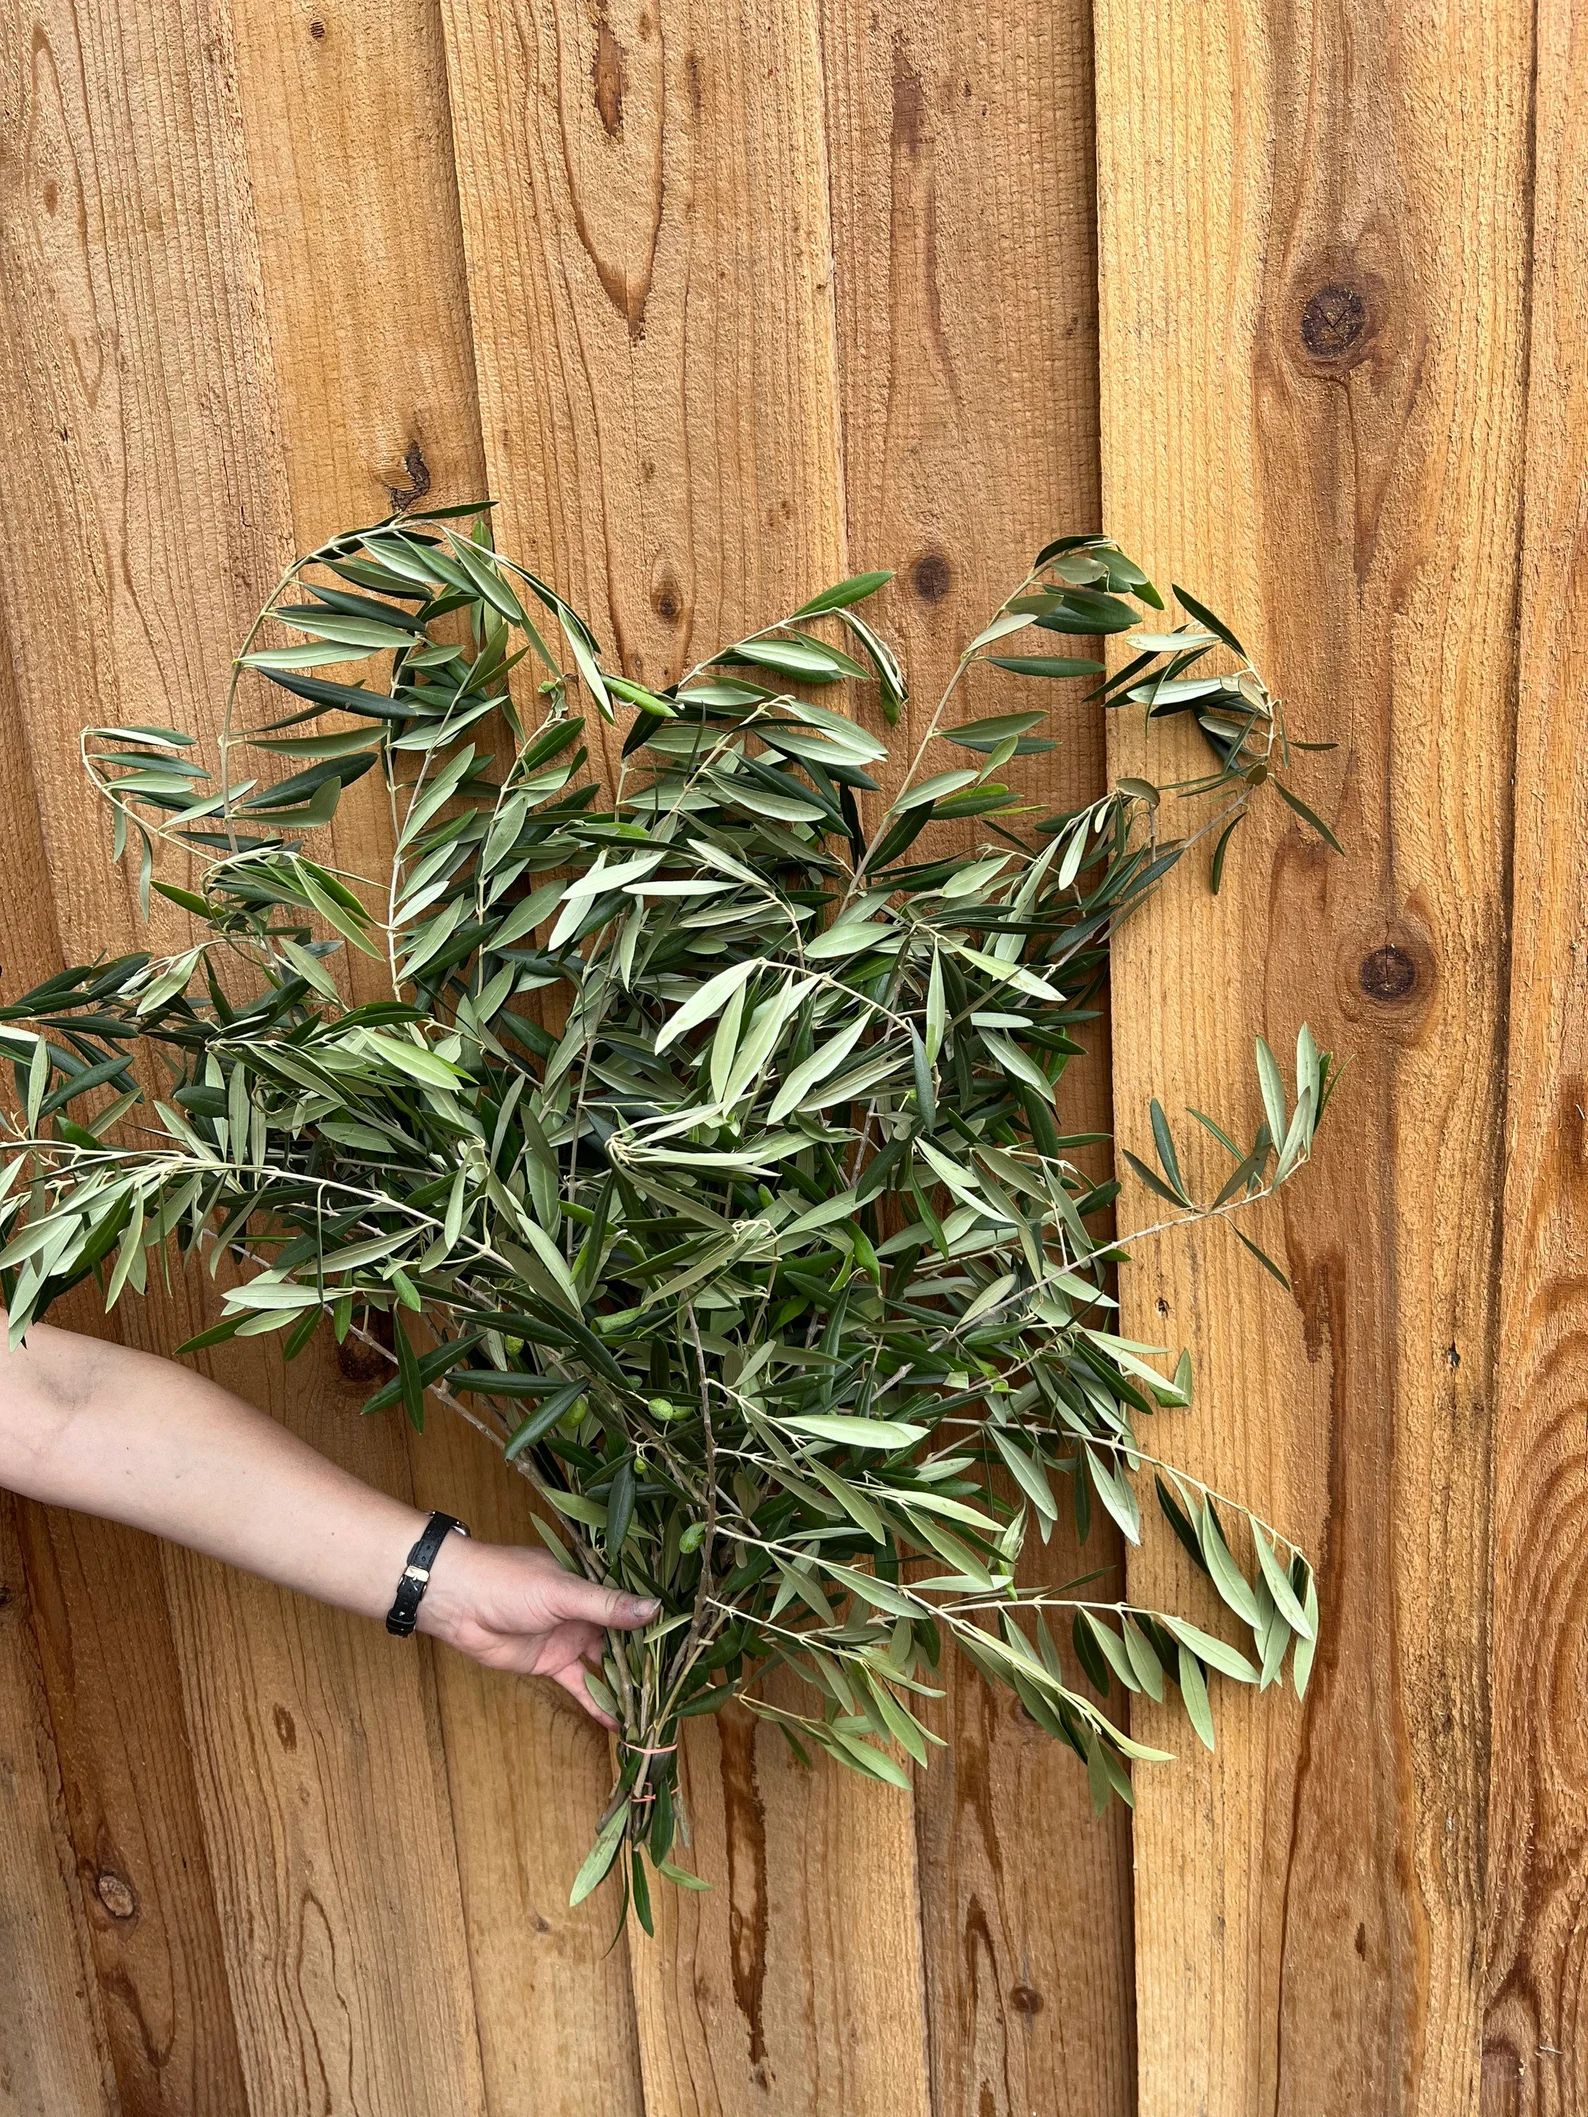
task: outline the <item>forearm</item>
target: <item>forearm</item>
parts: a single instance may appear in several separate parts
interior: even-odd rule
[[[402,1566],[426,1519],[418,1510],[371,1488],[329,1462],[271,1418],[205,1379],[173,1363],[45,1326],[34,1326],[23,1349],[0,1352],[0,1484],[32,1498],[133,1525],[355,1612],[378,1618],[390,1607]],[[418,1626],[493,1668],[549,1677],[604,1725],[613,1724],[585,1687],[585,1670],[602,1659],[604,1629],[637,1630],[657,1616],[658,1603],[575,1576],[545,1550],[480,1542],[448,1535],[419,1608]]]
[[[328,1462],[276,1421],[188,1369],[134,1351],[35,1325],[24,1349],[0,1355],[0,1483],[29,1497],[144,1529],[369,1617],[383,1615],[424,1515]]]

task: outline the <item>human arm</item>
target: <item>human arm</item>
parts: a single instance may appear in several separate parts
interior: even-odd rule
[[[45,1325],[33,1325],[22,1348],[0,1352],[0,1485],[35,1500],[76,1509],[149,1531],[371,1619],[385,1616],[408,1552],[428,1517],[418,1509],[373,1488],[326,1459],[274,1419],[191,1370],[147,1354]],[[436,1558],[417,1626],[488,1666],[550,1677],[606,1725],[583,1685],[583,1667],[599,1657],[603,1629],[635,1629],[653,1617],[656,1606],[565,1572],[548,1552],[450,1535]]]

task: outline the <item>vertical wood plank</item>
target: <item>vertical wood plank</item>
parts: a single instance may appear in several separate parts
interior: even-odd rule
[[[229,1968],[252,2113],[322,2108],[397,2117],[418,2106],[474,2117],[484,2105],[437,1715],[416,1663],[402,1663],[368,1625],[331,1619],[320,1609],[182,1552],[167,1558],[197,1771],[229,1947]],[[280,1387],[255,1388],[255,1398],[280,1417],[288,1413]]]
[[[1292,1273],[1294,1300],[1257,1273],[1225,1230],[1159,1246],[1127,1275],[1127,1328],[1192,1342],[1199,1402],[1164,1441],[1171,1454],[1293,1529],[1322,1561],[1326,1627],[1304,1715],[1264,1697],[1222,1703],[1220,1755],[1141,1774],[1136,1829],[1139,2052],[1143,2117],[1195,2111],[1470,2111],[1477,2097],[1497,1195],[1524,327],[1529,9],[1510,2],[1409,16],[1363,4],[1180,9],[1100,0],[1097,35],[1104,489],[1112,529],[1227,613],[1289,700],[1298,732],[1342,741],[1309,784],[1349,848],[1339,861],[1275,815],[1238,848],[1216,902],[1185,881],[1125,932],[1115,979],[1116,1119],[1124,1140],[1147,1095],[1249,1114],[1252,1032],[1284,1046],[1303,1017],[1353,1062],[1315,1168],[1254,1226]],[[1161,1541],[1131,1571],[1148,1602],[1190,1591]],[[1135,725],[1120,721],[1115,750],[1127,770],[1141,755]],[[1147,1740],[1171,1734],[1161,1714],[1145,1713]]]
[[[268,0],[233,0],[244,117],[296,546],[304,550],[339,528],[403,505],[446,504],[486,496],[440,15],[434,0],[281,7]],[[531,2099],[547,2114],[638,2110],[639,2077],[632,2002],[622,1950],[608,1956],[601,1920],[567,1912],[566,1891],[587,1843],[587,1820],[606,1792],[605,1745],[549,1687],[487,1672],[419,1641],[426,1685],[442,1729],[485,2099],[492,2112],[515,2113]],[[396,1427],[383,1440],[406,1495],[460,1514],[479,1535],[532,1541],[521,1484],[481,1442],[438,1411],[403,1463]],[[379,801],[353,796],[336,824],[337,854],[355,874],[385,874],[390,828]],[[340,1437],[348,1461],[368,1475],[368,1429]],[[374,1371],[340,1393],[346,1412],[384,1375],[374,1355]],[[343,1365],[358,1370],[358,1348],[348,1348]]]
[[[86,2117],[120,2117],[121,2105],[100,2020],[86,1917],[64,1816],[59,1771],[49,1712],[28,1621],[28,1596],[16,1531],[14,1502],[0,1494],[0,1878],[0,1990],[0,2108],[7,2117],[56,2117],[65,2110]]]
[[[506,542],[581,595],[599,636],[644,681],[669,681],[694,656],[781,609],[787,596],[841,564],[843,533],[820,74],[813,23],[799,7],[660,10],[649,0],[591,10],[510,5],[484,13],[447,3],[448,53],[483,427]]]
[[[606,1741],[594,1724],[549,1683],[483,1670],[458,1654],[436,1649],[435,1666],[445,1739],[488,2107],[494,2117],[531,2109],[540,2117],[638,2117],[643,2105],[635,2015],[624,1942],[609,1948],[614,1910],[569,1910],[567,1895],[610,1783]],[[462,1422],[436,1408],[411,1454],[419,1504],[457,1509],[477,1534],[503,1542],[540,1543],[530,1520],[530,1489]]]
[[[263,300],[295,544],[306,550],[353,523],[372,521],[396,510],[484,497],[480,440],[440,19],[436,0],[338,0],[322,7],[307,0],[230,0],[240,102],[262,268]]]
[[[1588,275],[1588,181],[1583,146],[1588,115],[1588,27],[1581,10],[1553,3],[1538,10],[1525,517],[1520,615],[1508,1093],[1493,1547],[1492,1722],[1494,1732],[1488,1850],[1488,1980],[1482,2099],[1483,2117],[1563,2117],[1588,2102],[1588,1933],[1578,1881],[1588,1854],[1588,1694],[1582,1632],[1588,1480],[1583,1414],[1588,1235],[1588,770],[1581,743],[1582,683],[1575,646],[1587,613],[1588,381],[1582,358],[1581,290]]]
[[[1090,8],[1075,1],[1035,17],[1018,5],[926,15],[904,5],[829,0],[822,12],[851,565],[901,569],[882,615],[905,647],[916,690],[911,710],[923,723],[961,648],[1008,592],[1048,535],[1100,525]],[[1122,1810],[1093,1823],[1083,1773],[1006,1699],[994,1698],[972,1672],[950,1668],[942,1729],[951,1744],[918,1787],[917,1813],[933,2080],[938,2112],[1125,2113],[1133,2107],[1129,1837]],[[1058,751],[1025,767],[1034,799],[1075,806],[1103,787],[1103,715],[1070,691],[1045,691],[984,671],[969,712],[1012,710],[1053,702]],[[1106,1130],[1110,1116],[1106,1022],[1097,1049],[1065,1076],[1069,1130]],[[1054,1584],[1120,1560],[1120,1542],[1104,1527],[1080,1552],[1071,1533],[1028,1555],[1027,1574]]]
[[[246,2111],[247,2095],[226,1973],[226,1953],[183,1713],[182,1688],[158,1549],[148,1537],[59,1510],[20,1508],[21,1537],[45,1684],[55,1730],[81,1898],[87,1907],[100,2004],[122,2102],[140,2117],[188,2117],[192,2112]],[[95,1326],[92,1301],[64,1303],[59,1321],[73,1328]]]
[[[6,1860],[8,1902],[28,1904],[30,1886],[48,1891],[31,1914],[48,1935],[67,1904],[86,1904],[91,1968],[99,1980],[54,2009],[47,2031],[63,2062],[103,2013],[114,2104],[149,2112],[243,2108],[244,2097],[217,1916],[196,1810],[159,1557],[149,1540],[26,1507],[17,1516],[41,1654],[40,1693],[54,1707],[72,1864],[57,1876]],[[0,691],[5,736],[4,831],[10,884],[0,911],[0,961],[9,990],[23,990],[64,959],[54,900],[70,894],[77,871],[105,864],[96,827],[57,834],[49,816],[75,797],[63,752],[72,730],[32,711],[48,669],[34,666],[40,629],[79,662],[93,607],[102,615],[128,581],[108,579],[89,524],[52,518],[51,501],[83,438],[80,417],[93,402],[115,411],[114,332],[98,323],[87,248],[108,236],[101,213],[91,212],[78,150],[86,119],[72,101],[76,67],[70,21],[16,8],[6,16],[5,153],[0,171],[0,243],[10,297],[1,367],[8,422],[7,545],[12,554],[36,530],[44,541],[34,560],[6,565],[7,670]],[[63,532],[102,591],[77,611],[55,604],[54,549]],[[100,464],[107,521],[119,513],[128,450],[143,445],[133,417],[118,458]],[[62,2078],[46,2108],[99,2107]],[[103,934],[76,938],[90,949],[127,930],[123,897]]]
[[[631,1945],[644,2062],[647,2117],[736,2117],[742,2112],[840,2110],[866,2117],[924,2117],[930,2107],[917,1881],[907,1796],[888,1799],[831,1768],[794,1766],[776,1735],[732,1707],[687,1735],[683,1761],[695,1866],[713,1884],[710,1896],[672,1895],[658,1903],[655,1942]],[[791,1683],[767,1693],[785,1704],[797,1697]]]
[[[246,2103],[217,1908],[198,1806],[160,1557],[153,1540],[70,1512],[18,1505],[15,1553],[26,1580],[17,1584],[15,1610],[31,1609],[37,1663],[49,1714],[76,1874],[66,1900],[83,1905],[108,2053],[122,2105],[142,2117],[191,2117],[194,2112],[242,2111]],[[11,768],[0,776],[0,842],[6,846],[10,887],[0,903],[0,972],[8,991],[26,990],[64,960],[28,742],[8,658],[0,650],[0,741]],[[64,1325],[106,1331],[93,1296],[80,1289],[58,1313]],[[0,1989],[21,1992],[33,1943],[23,1961],[6,1954]],[[78,2010],[87,2025],[97,2013],[91,1992]],[[76,2023],[61,2020],[56,2031],[69,2045]]]
[[[130,15],[83,4],[25,8],[7,18],[20,67],[7,80],[6,138],[21,144],[6,197],[5,237],[15,265],[0,368],[8,431],[0,578],[36,768],[42,827],[66,947],[79,956],[132,943],[137,931],[125,878],[110,867],[76,767],[76,731],[83,721],[183,717],[210,729],[233,645],[289,546],[289,520],[228,21],[203,4]],[[416,1665],[373,1631],[179,1553],[162,1556],[251,2110],[478,2111],[482,2100],[447,1796],[433,1714]],[[335,1447],[334,1374],[324,1363],[286,1398],[270,1352],[214,1362],[216,1375]],[[128,1334],[159,1348],[184,1337],[203,1313],[197,1289],[189,1283],[129,1314]],[[360,1463],[390,1481],[405,1475],[404,1445],[396,1435]]]
[[[821,79],[814,18],[800,6],[658,9],[648,0],[594,9],[447,6],[449,73],[485,443],[504,545],[539,565],[581,605],[629,671],[655,682],[846,570]],[[837,2108],[858,2117],[924,2117],[928,2104],[914,1855],[909,1806],[884,1790],[792,1766],[769,1731],[754,1740],[734,1724],[692,1730],[684,1764],[710,1896],[661,1904],[657,1942],[631,1944],[649,2113]]]

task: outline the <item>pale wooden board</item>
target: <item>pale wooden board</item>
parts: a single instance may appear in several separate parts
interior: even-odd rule
[[[629,671],[657,681],[846,571],[822,94],[815,21],[802,7],[657,10],[634,0],[596,12],[516,6],[446,9],[449,74],[485,445],[504,547],[541,568],[580,605]],[[666,1902],[655,1947],[630,1936],[648,2105],[655,2112],[842,2108],[855,2117],[916,2117],[928,2107],[921,1957],[909,1805],[879,1788],[798,1770],[764,1732],[749,1763],[731,1764],[708,1729],[693,1736],[685,1768],[701,1824],[695,1850],[715,1892],[685,1905]],[[736,1803],[734,1773],[754,1776],[754,1801]]]
[[[448,5],[448,58],[483,427],[504,545],[578,596],[602,643],[645,681],[666,681],[733,632],[778,615],[791,597],[827,582],[843,553],[822,105],[814,22],[789,0],[767,9],[690,7],[661,19],[648,0],[589,10],[514,3],[485,11]]]
[[[1104,497],[1116,533],[1227,613],[1290,702],[1297,732],[1344,743],[1306,776],[1350,850],[1341,861],[1275,815],[1236,848],[1216,903],[1189,876],[1125,932],[1115,981],[1115,1124],[1128,1144],[1149,1092],[1255,1122],[1251,1034],[1287,1048],[1302,1017],[1353,1063],[1315,1167],[1252,1224],[1294,1275],[1294,1300],[1264,1277],[1224,1229],[1159,1245],[1127,1275],[1126,1325],[1144,1338],[1188,1338],[1198,1362],[1197,1407],[1157,1426],[1161,1446],[1303,1537],[1322,1564],[1326,1630],[1304,1716],[1274,1699],[1219,1699],[1220,1753],[1139,1774],[1136,1830],[1138,2043],[1143,2117],[1206,2111],[1469,2111],[1477,2099],[1494,1298],[1527,216],[1528,10],[1520,4],[1423,14],[1245,5],[1204,11],[1102,0],[1097,17]],[[1149,1602],[1190,1592],[1161,1535],[1131,1577]],[[1140,764],[1139,722],[1120,721],[1118,763]],[[1121,1221],[1157,1216],[1138,1191],[1121,1202]],[[1141,1714],[1148,1740],[1175,1733],[1165,1715]]]
[[[695,1835],[692,1860],[713,1885],[711,1895],[666,1895],[658,1904],[656,1942],[634,1956],[649,2117],[726,2117],[741,2111],[776,2113],[835,2110],[880,2117],[929,2109],[925,1986],[920,1982],[917,1879],[908,1796],[820,1765],[810,1772],[789,1763],[782,1740],[733,1707],[720,1720],[691,1731],[685,1750],[685,1790]],[[810,1695],[787,1683],[767,1693],[796,1708]]]
[[[453,504],[486,496],[439,15],[433,0],[283,10],[262,0],[235,0],[239,75],[296,545],[302,549],[393,506]],[[545,1686],[483,1672],[422,1642],[418,1649],[442,1727],[483,2079],[489,2110],[513,2114],[531,2097],[545,2113],[638,2109],[639,2071],[624,1951],[611,1952],[600,1912],[568,1913],[565,1898],[607,1783],[606,1743]],[[478,1535],[534,1540],[523,1513],[524,1487],[479,1440],[433,1409],[430,1431],[388,1459],[404,1493],[459,1514]],[[334,832],[337,855],[353,873],[382,878],[390,852],[386,805],[371,781],[350,795]],[[351,965],[360,998],[383,997],[379,965]],[[373,1467],[355,1435],[347,1460],[367,1475]]]
[[[13,1501],[0,1494],[0,1878],[0,2113],[7,2117],[119,2117],[122,2109],[98,2004],[88,1926],[64,1805],[51,1721],[32,1635]]]
[[[57,1740],[42,1677],[32,1606],[38,1583],[25,1563],[15,1504],[0,1494],[0,1994],[0,2111],[7,2117],[44,2117],[71,2097],[87,2112],[119,2110],[107,2031],[101,2017],[92,1969],[93,1925],[77,1882],[77,1846],[70,1837]],[[60,960],[51,910],[48,867],[28,770],[28,747],[12,670],[13,640],[0,629],[0,736],[10,767],[0,774],[0,841],[6,848],[10,886],[0,903],[0,991],[21,990]]]
[[[328,1615],[305,1601],[181,1552],[167,1558],[201,1801],[206,1809],[252,2113],[341,2108],[393,2117],[424,2107],[475,2117],[485,2106],[438,1721],[420,1663],[364,1620]],[[396,1435],[386,1477],[395,1483],[405,1467]],[[283,1399],[254,1385],[254,1398],[284,1416]]]
[[[145,1536],[60,1510],[20,1509],[20,1528],[82,1897],[88,1909],[100,2004],[122,2101],[142,2117],[183,2117],[195,2110],[246,2110],[247,2099],[226,1971],[225,1951],[184,1718],[181,1686],[158,1548]],[[89,1330],[97,1326],[93,1298],[63,1303],[59,1321]]]
[[[476,1998],[477,2025],[492,2117],[533,2109],[539,2117],[637,2117],[643,2106],[634,2008],[624,1939],[609,1949],[617,1910],[603,1898],[570,1911],[567,1896],[612,1780],[607,1738],[565,1695],[547,1683],[484,1670],[439,1647],[435,1662]],[[485,1441],[440,1407],[431,1408],[426,1432],[412,1447],[413,1477],[420,1502],[460,1512],[476,1536],[539,1545],[530,1521],[530,1490]]]
[[[267,0],[230,0],[239,95],[262,269],[264,308],[296,547],[307,550],[344,528],[382,518],[401,506],[438,506],[485,497],[439,12],[435,0],[340,0],[324,7]]]
[[[185,719],[212,728],[230,651],[288,549],[288,508],[227,25],[200,6],[133,15],[63,5],[9,24],[28,67],[9,79],[11,135],[28,143],[27,181],[7,188],[5,234],[23,294],[9,306],[0,374],[9,433],[0,573],[64,944],[79,954],[131,943],[136,932],[126,881],[104,863],[102,830],[75,767],[75,731],[85,719]],[[375,1632],[174,1554],[163,1557],[251,2111],[301,2112],[313,2084],[365,2111],[483,2107],[445,1777],[421,1668]],[[318,1406],[336,1387],[325,1365],[302,1372],[289,1407],[280,1394],[275,1351],[256,1349],[214,1364],[227,1381],[334,1447],[339,1421]],[[166,1349],[201,1317],[187,1286],[128,1315],[128,1335]],[[406,1454],[394,1435],[376,1471],[400,1482]],[[424,1900],[430,1915],[416,1931],[410,1909]]]
[[[1482,2107],[1485,2117],[1564,2117],[1588,2103],[1588,1937],[1580,1882],[1588,1852],[1588,1682],[1582,1621],[1588,1504],[1584,1347],[1588,1316],[1588,866],[1588,770],[1581,743],[1584,692],[1578,643],[1588,606],[1588,555],[1583,540],[1588,452],[1588,379],[1583,356],[1582,290],[1588,275],[1588,184],[1583,144],[1588,116],[1588,23],[1579,9],[1549,4],[1538,15],[1525,523],[1520,604],[1508,1085],[1493,1534],[1492,1745],[1488,1843],[1488,1973]]]
[[[158,1550],[150,1539],[61,1510],[19,1507],[17,1553],[23,1566],[83,1902],[110,2058],[122,2100],[143,2117],[183,2117],[196,2108],[243,2108],[245,2099],[216,1908],[188,1755],[187,1735]],[[6,846],[9,886],[0,902],[0,988],[7,996],[35,984],[61,965],[62,950],[24,726],[7,657],[0,653],[0,741],[13,767],[0,776],[0,842]],[[91,1290],[79,1290],[54,1316],[60,1323],[103,1333],[108,1329]],[[20,1985],[22,1965],[7,1963],[0,1990]]]
[[[964,642],[988,619],[1050,536],[1100,527],[1090,19],[1087,6],[939,11],[828,0],[823,19],[850,554],[854,567],[898,567],[896,586],[875,608],[904,649],[916,687],[894,762],[907,762]],[[919,1786],[917,1806],[933,2081],[938,2111],[1126,2113],[1133,2101],[1129,1836],[1121,1810],[1095,1823],[1077,1760],[1048,1741],[1008,1697],[991,1698],[976,1674],[949,1665],[949,1697],[936,1725],[951,1743]],[[1059,750],[1017,766],[1034,798],[1055,809],[1090,799],[1104,784],[1103,713],[1082,703],[1083,690],[980,671],[951,718],[1048,706]],[[1089,1055],[1065,1075],[1065,1129],[1108,1128],[1107,1021],[1098,1022]],[[1120,1543],[1105,1522],[1080,1555],[1072,1531],[1043,1549],[1033,1534],[1026,1575],[1054,1584],[1120,1560]],[[937,767],[964,760],[945,747]]]
[[[68,2059],[78,2030],[103,2018],[115,2102],[150,2112],[242,2106],[242,2088],[213,1895],[193,1802],[184,1722],[158,1556],[148,1540],[106,1533],[79,1518],[20,1511],[43,1664],[64,1763],[61,1804],[77,1872],[27,1871],[6,1861],[7,1899],[33,1888],[49,1893],[34,1914],[47,1934],[66,1905],[88,1904],[89,1965],[101,1988],[55,2010],[50,2032]],[[35,667],[32,565],[49,566],[62,525],[50,518],[49,474],[82,441],[76,418],[89,400],[115,400],[110,330],[97,331],[87,249],[105,230],[88,216],[76,146],[85,113],[73,104],[75,24],[13,10],[6,30],[18,58],[7,96],[7,122],[25,134],[29,149],[0,190],[9,284],[30,289],[30,313],[17,301],[3,367],[12,435],[7,513],[8,591],[5,702],[4,832],[9,866],[0,953],[7,996],[59,967],[63,954],[53,899],[69,894],[76,871],[103,867],[103,840],[65,755],[75,730],[30,710],[49,669]],[[60,604],[45,614],[58,653],[79,657],[90,613]],[[33,779],[36,760],[41,777],[77,806],[80,832],[54,831]],[[9,564],[33,525],[47,538],[40,558]],[[80,563],[104,577],[92,537]],[[114,473],[105,480],[111,518],[120,507]],[[49,2109],[77,2108],[78,2100],[63,2087]],[[124,899],[111,932],[128,931]],[[46,492],[31,489],[42,467]]]

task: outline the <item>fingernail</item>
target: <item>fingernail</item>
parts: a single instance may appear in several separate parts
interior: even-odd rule
[[[658,1614],[660,1607],[659,1601],[651,1598],[630,1598],[628,1607],[629,1615],[638,1621],[647,1622]]]

